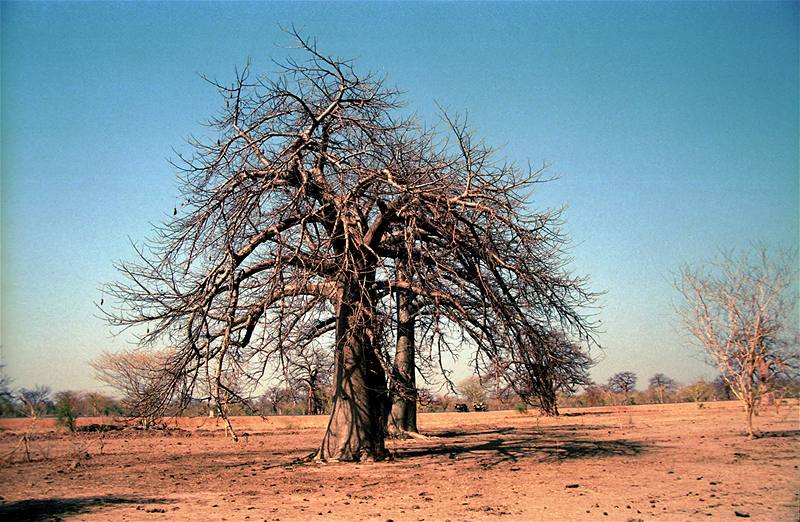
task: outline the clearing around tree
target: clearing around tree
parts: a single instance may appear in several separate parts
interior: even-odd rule
[[[694,403],[566,409],[556,418],[508,411],[420,414],[418,427],[429,438],[386,441],[393,458],[382,462],[338,464],[302,461],[317,448],[327,416],[233,418],[243,435],[237,444],[225,437],[219,419],[193,418],[171,419],[170,429],[67,432],[58,431],[49,420],[0,419],[0,450],[6,458],[0,470],[0,519],[17,520],[75,517],[81,520],[284,520],[452,520],[726,520],[794,520],[798,515],[800,483],[800,426],[797,401],[765,409],[756,423],[763,436],[747,441],[741,422],[742,408],[739,402]],[[78,427],[111,421],[107,419],[79,419]],[[19,441],[26,432],[30,463]]]

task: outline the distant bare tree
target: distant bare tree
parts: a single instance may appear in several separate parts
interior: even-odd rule
[[[79,414],[84,409],[85,395],[83,392],[72,390],[63,390],[54,394],[53,399],[56,407],[65,407]]]
[[[426,409],[433,405],[436,401],[435,395],[430,389],[426,388],[419,388],[417,391],[417,398],[419,406]]]
[[[722,375],[718,375],[712,382],[712,385],[715,391],[714,392],[715,398],[718,400],[731,400],[735,398],[732,392],[730,387]]]
[[[170,351],[147,352],[139,350],[129,350],[114,353],[106,352],[90,363],[94,370],[96,378],[121,393],[122,397],[121,404],[127,416],[141,420],[147,429],[165,415],[170,406],[183,403],[180,396],[174,393],[175,389],[172,384],[173,375],[167,369],[167,362],[172,355]]]
[[[89,416],[95,417],[103,415],[107,415],[109,411],[113,410],[116,404],[113,398],[105,394],[98,392],[87,392],[84,397],[85,407],[86,408],[85,413]]]
[[[662,373],[658,373],[649,379],[649,389],[653,395],[654,398],[660,403],[664,403],[665,399],[665,395],[674,392],[677,388],[677,383],[672,379]]]
[[[271,385],[266,387],[260,401],[269,407],[271,413],[275,415],[282,415],[283,413],[282,406],[293,399],[294,394],[290,388],[283,386]],[[267,412],[262,411],[262,415]]]
[[[318,415],[324,412],[325,403],[324,390],[332,384],[333,370],[333,359],[329,350],[318,346],[314,346],[293,352],[289,358],[288,368],[289,380],[291,387],[304,397],[304,414],[309,415]]]
[[[470,376],[460,381],[458,385],[457,390],[464,401],[470,404],[484,402],[487,396],[487,391],[477,376]]]
[[[678,389],[677,394],[679,400],[699,403],[713,400],[717,397],[715,395],[716,389],[714,384],[709,382],[704,379],[699,380],[688,384]]]
[[[684,299],[677,310],[689,333],[700,343],[710,363],[717,368],[735,396],[744,403],[748,437],[754,438],[753,417],[763,396],[771,391],[776,376],[796,374],[798,368],[797,279],[796,256],[784,254],[772,259],[765,248],[760,248],[757,252],[738,255],[726,253],[707,267],[694,268],[687,266],[680,271],[675,285]]]
[[[14,395],[10,387],[11,382],[4,371],[4,366],[0,364],[0,416],[9,416],[14,414],[16,409],[14,402],[15,402]]]
[[[611,391],[617,393],[624,394],[626,403],[630,401],[630,394],[635,388],[637,380],[637,377],[635,373],[628,371],[618,372],[608,379],[608,386]]]
[[[585,386],[582,396],[582,401],[585,406],[601,406],[606,404],[607,388],[603,385],[599,385],[593,382]]]
[[[18,393],[18,399],[21,405],[24,414],[32,418],[37,418],[46,413],[51,403],[50,396],[50,388],[46,386],[38,385],[33,388],[21,388]]]
[[[512,390],[529,406],[538,406],[544,414],[558,415],[557,400],[557,393],[572,395],[580,388],[590,384],[589,371],[594,364],[587,350],[580,344],[570,340],[560,331],[551,331],[537,339],[536,344],[530,344],[517,351],[517,358],[512,360],[497,361],[497,370],[498,378],[506,381],[508,386]]]
[[[83,392],[71,390],[58,391],[54,396],[54,403],[56,419],[56,425],[66,428],[71,432],[76,431],[76,420],[81,414],[84,409],[84,396]]]

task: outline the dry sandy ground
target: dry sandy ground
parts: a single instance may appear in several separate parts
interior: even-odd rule
[[[53,431],[46,421],[35,426],[30,445],[33,462],[26,462],[19,441],[28,421],[8,420],[0,422],[0,456],[7,456],[0,470],[0,520],[44,519],[159,521],[164,520],[394,520],[625,520],[764,520],[787,521],[798,519],[800,480],[800,420],[797,403],[764,412],[757,422],[765,436],[752,441],[745,440],[741,427],[743,416],[737,402],[716,403],[602,408],[565,410],[558,419],[508,412],[426,414],[420,417],[420,430],[436,438],[388,442],[395,459],[380,463],[299,464],[293,461],[311,452],[322,437],[324,417],[236,418],[234,424],[247,433],[238,444],[226,438],[213,422],[203,419],[178,419],[179,429],[147,433],[140,431],[68,434]]]

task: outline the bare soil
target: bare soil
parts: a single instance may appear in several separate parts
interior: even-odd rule
[[[743,411],[737,402],[615,407],[564,410],[558,419],[510,412],[422,414],[418,425],[430,439],[388,441],[394,458],[385,462],[324,464],[298,461],[313,451],[322,438],[326,417],[234,418],[234,424],[242,436],[237,444],[225,436],[216,420],[189,418],[171,419],[171,429],[145,432],[140,430],[69,433],[57,430],[51,421],[0,420],[0,520],[270,520],[439,520],[675,520],[797,520],[800,507],[800,417],[796,400],[777,411],[771,406],[756,421],[764,436],[748,441],[743,432]],[[111,423],[112,419],[80,419],[80,425]],[[27,432],[31,462],[27,462],[22,436]]]

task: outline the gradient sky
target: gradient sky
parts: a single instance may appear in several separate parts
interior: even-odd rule
[[[4,3],[0,4],[2,59],[2,166],[2,362],[14,386],[50,385],[54,389],[97,389],[87,363],[102,350],[127,346],[128,337],[114,337],[95,311],[102,284],[116,278],[112,262],[133,257],[129,238],[140,243],[177,203],[175,175],[168,163],[189,135],[205,133],[202,123],[216,111],[221,101],[199,73],[227,82],[249,58],[257,71],[272,72],[292,42],[279,28],[292,25],[314,37],[326,53],[355,60],[360,69],[385,73],[423,119],[434,121],[436,103],[469,114],[475,132],[519,164],[548,162],[558,180],[542,186],[534,202],[539,208],[567,205],[565,229],[573,242],[574,272],[590,275],[593,290],[605,291],[599,316],[603,324],[601,361],[592,373],[598,382],[623,369],[638,373],[641,388],[655,371],[685,382],[714,374],[689,347],[673,312],[672,274],[684,263],[708,262],[719,249],[762,242],[773,248],[798,248],[798,185],[799,3],[322,3]]]

